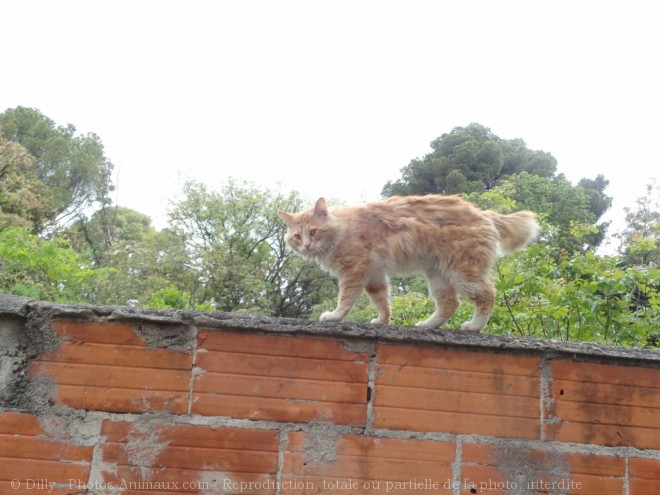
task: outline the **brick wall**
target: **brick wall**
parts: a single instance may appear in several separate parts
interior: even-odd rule
[[[55,305],[4,296],[0,301],[0,494],[322,494],[545,494],[644,495],[660,493],[660,352],[612,348],[436,330],[335,324],[211,313],[173,312],[121,308]]]

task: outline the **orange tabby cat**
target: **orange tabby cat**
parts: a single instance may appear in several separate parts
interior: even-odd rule
[[[362,290],[366,291],[378,312],[378,317],[372,323],[388,324],[390,320],[388,274],[420,272],[426,276],[430,293],[436,302],[436,310],[428,319],[416,325],[426,327],[438,327],[445,323],[459,307],[458,295],[465,295],[475,303],[473,318],[462,326],[463,330],[480,331],[487,323],[494,304],[495,290],[489,279],[491,270],[497,256],[520,250],[535,238],[538,227],[533,213],[525,211],[504,215],[482,210],[456,196],[419,196],[393,197],[386,200],[353,207],[336,206],[328,208],[324,199],[320,198],[312,209],[295,214],[278,212],[288,227],[286,241],[299,255],[315,260],[339,279],[339,301],[335,310],[321,314],[320,321],[341,321],[350,311]]]

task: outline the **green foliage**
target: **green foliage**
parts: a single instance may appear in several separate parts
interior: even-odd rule
[[[564,242],[563,248],[571,252],[590,247],[597,247],[604,238],[608,224],[600,223],[597,230],[584,237],[581,246],[572,242],[568,230],[572,222],[594,226],[611,205],[613,199],[604,193],[609,183],[601,174],[594,179],[583,179],[576,185],[571,184],[563,175],[556,175],[556,160],[547,152],[530,150],[521,139],[505,140],[495,135],[487,128],[479,124],[471,124],[466,127],[457,127],[432,142],[431,146],[433,151],[422,158],[412,160],[410,164],[402,169],[400,179],[386,184],[382,192],[384,196],[401,195],[421,195],[433,193],[451,194],[466,193],[471,201],[479,203],[482,196],[496,188],[504,198],[515,202],[518,209],[527,209],[547,215],[548,222],[558,227],[556,242]]]
[[[277,214],[278,210],[295,211],[301,209],[302,203],[297,194],[282,195],[248,185],[240,186],[230,180],[219,192],[211,191],[203,184],[190,182],[185,185],[182,199],[173,205],[170,216],[173,232],[185,241],[190,270],[194,274],[185,290],[191,294],[193,304],[210,304],[222,311],[240,310],[284,316],[302,316],[310,313],[313,306],[326,298],[334,286],[329,276],[320,270],[316,264],[301,259],[293,254],[284,241],[286,227]]]
[[[603,175],[599,175],[594,179],[583,178],[578,182],[578,186],[583,188],[589,199],[589,210],[594,214],[597,219],[601,217],[612,205],[612,198],[606,195],[605,194],[605,190],[609,184],[609,181],[605,179]]]
[[[623,263],[627,266],[636,266],[653,264],[660,267],[660,186],[653,180],[646,186],[646,194],[637,199],[637,209],[625,208],[627,225],[623,232],[618,235],[621,243],[619,250],[623,258]]]
[[[392,323],[400,325],[413,325],[420,321],[428,318],[434,311],[434,306],[432,301],[426,294],[418,292],[411,292],[392,297],[391,303],[392,313]]]
[[[35,231],[41,230],[48,219],[54,216],[55,212],[48,197],[45,185],[42,181],[35,177],[33,173],[35,161],[33,156],[21,145],[5,138],[0,129],[0,227],[15,226],[29,226]]]
[[[159,290],[158,290],[151,295],[151,297],[145,306],[150,308],[171,309],[186,309],[189,307],[191,296],[186,292],[180,290],[173,286],[168,286]]]
[[[125,208],[104,207],[89,218],[76,221],[64,232],[73,247],[90,259],[96,268],[109,268],[107,283],[99,285],[95,288],[90,302],[106,304],[133,305],[146,305],[155,292],[173,285],[183,290],[191,276],[188,266],[189,258],[185,245],[185,240],[168,229],[158,232],[152,227],[150,218],[135,211]]]
[[[556,160],[547,152],[529,150],[521,139],[505,140],[495,135],[486,127],[473,123],[466,127],[457,127],[432,142],[431,147],[433,151],[421,159],[414,159],[408,166],[401,169],[401,178],[394,182],[388,182],[383,189],[383,195],[420,195],[432,193],[442,193],[449,194],[479,192],[492,189],[503,178],[524,172],[542,177],[551,177],[556,171]]]
[[[95,284],[103,284],[108,274],[105,270],[91,269],[80,254],[70,248],[65,240],[61,239],[48,240],[37,237],[26,228],[14,227],[0,230],[0,292],[31,297],[44,300],[68,302],[88,302]]]
[[[34,166],[22,171],[24,180],[39,183],[44,189],[44,196],[49,208],[43,210],[48,212],[47,218],[41,219],[50,227],[60,224],[70,219],[95,202],[108,203],[108,195],[112,188],[110,179],[112,164],[105,156],[101,140],[95,134],[77,135],[73,125],[59,126],[35,109],[17,107],[0,114],[0,127],[5,137],[12,142],[18,143],[34,158]],[[34,227],[43,227],[36,223]]]
[[[660,321],[660,308],[657,304],[660,269],[651,266],[625,270],[617,266],[618,257],[599,256],[591,252],[563,255],[547,244],[535,244],[520,253],[501,259],[497,267],[498,303],[488,327],[489,332],[542,337],[569,341],[583,341],[632,346],[648,346],[657,340]]]
[[[93,259],[96,266],[104,266],[120,245],[134,246],[145,241],[157,233],[151,225],[151,220],[148,216],[125,207],[104,206],[98,210],[89,218],[81,217],[70,225],[64,233],[77,250],[88,250]]]

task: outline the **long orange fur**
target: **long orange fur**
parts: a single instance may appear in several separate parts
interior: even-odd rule
[[[479,331],[487,324],[495,299],[495,290],[490,280],[491,269],[498,255],[507,254],[523,248],[536,237],[538,227],[533,213],[525,211],[504,215],[480,209],[456,196],[427,195],[398,197],[353,207],[329,206],[321,197],[312,209],[298,213],[278,212],[289,228],[285,239],[291,248],[303,257],[313,259],[339,279],[339,300],[336,310],[321,314],[321,321],[341,321],[350,311],[362,290],[366,290],[379,315],[372,323],[389,324],[390,314],[388,274],[420,272],[427,278],[430,293],[436,304],[436,310],[428,319],[416,325],[426,327],[439,327],[451,317],[459,306],[458,295],[465,295],[475,303],[474,317],[462,326],[464,330]]]

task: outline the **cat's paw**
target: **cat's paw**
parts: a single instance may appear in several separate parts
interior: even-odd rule
[[[479,326],[479,325],[472,322],[473,321],[468,321],[462,325],[460,329],[463,331],[478,332],[482,330],[483,326]]]
[[[335,312],[331,312],[326,312],[322,313],[319,319],[319,321],[324,322],[337,322],[342,320],[342,317]]]
[[[438,315],[433,315],[426,320],[418,322],[415,326],[426,328],[436,328],[442,326],[447,320],[447,318],[436,316]]]
[[[389,319],[385,320],[381,320],[380,318],[375,318],[370,321],[371,324],[376,324],[389,325],[390,321]]]

